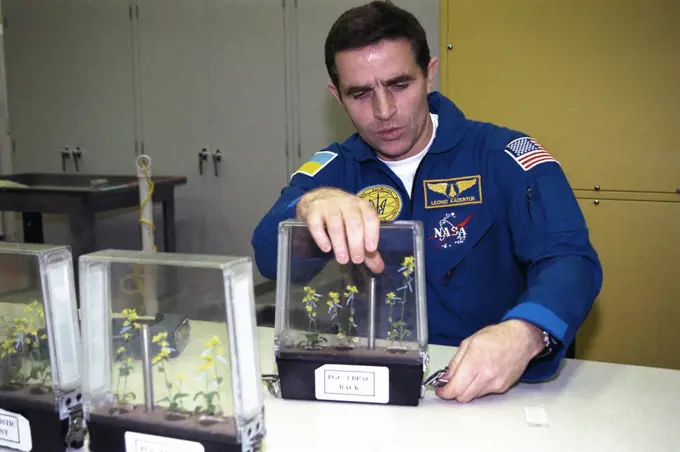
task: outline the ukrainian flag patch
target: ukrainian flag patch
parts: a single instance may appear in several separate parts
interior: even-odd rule
[[[318,151],[309,158],[304,164],[300,166],[298,170],[294,172],[291,178],[297,174],[303,174],[313,178],[317,174],[334,159],[337,157],[337,153],[329,151]]]

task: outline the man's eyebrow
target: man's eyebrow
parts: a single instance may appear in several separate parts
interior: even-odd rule
[[[397,76],[390,79],[383,83],[381,83],[385,86],[390,86],[392,85],[401,83],[414,81],[415,79],[416,78],[411,75],[407,74],[404,74]]]
[[[384,86],[390,86],[401,83],[410,82],[414,81],[415,77],[411,75],[407,74],[401,74],[385,81],[380,83]],[[350,86],[345,89],[345,94],[350,95],[362,92],[369,91],[373,89],[373,85],[369,84],[364,85],[360,85]]]

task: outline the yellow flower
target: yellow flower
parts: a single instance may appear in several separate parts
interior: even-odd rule
[[[157,343],[163,341],[167,338],[167,332],[161,332],[163,333],[159,333],[152,338],[152,342],[154,343]]]
[[[410,276],[413,272],[415,267],[415,261],[413,256],[408,256],[403,260],[402,265],[405,269],[403,273],[402,274],[406,277]]]
[[[176,376],[177,380],[181,382],[182,381],[184,380],[184,376],[181,374],[177,374]]]
[[[221,344],[217,336],[212,336],[206,343],[206,348],[211,348],[213,347]]]
[[[117,349],[116,354],[121,354],[125,352],[125,347],[122,346]]]

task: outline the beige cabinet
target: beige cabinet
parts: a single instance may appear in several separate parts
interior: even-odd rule
[[[578,358],[680,369],[680,193],[680,63],[677,46],[680,41],[680,2],[673,0],[631,1],[609,0],[576,0],[570,1],[442,0],[441,73],[442,91],[453,99],[469,117],[518,129],[536,137],[561,163],[579,199],[604,268],[604,285],[594,308],[577,336],[576,353]]]
[[[577,336],[576,345],[577,358],[602,361],[673,368],[680,369],[680,274],[678,270],[680,263],[680,202],[623,200],[581,197],[579,201],[589,226],[592,241],[598,252],[604,269],[604,282],[602,291],[594,307]]]
[[[680,59],[677,52],[680,39],[680,2],[673,0],[632,1],[610,0],[533,1],[522,0],[443,0],[444,19],[442,88],[472,118],[499,123],[532,134],[561,161],[575,189],[590,189],[598,185],[603,190],[671,193],[680,187],[680,130],[678,126],[680,107]]]

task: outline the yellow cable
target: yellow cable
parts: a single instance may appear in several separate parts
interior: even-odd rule
[[[133,273],[121,279],[120,284],[120,289],[123,293],[130,294],[143,293],[144,286],[143,281],[143,276],[137,267]],[[154,184],[148,174],[147,167],[145,161],[141,158],[141,166],[145,176],[145,179],[149,189],[148,193],[140,205],[138,212],[139,212],[139,223],[148,225],[150,227],[155,231],[156,227],[153,221],[146,220],[142,218],[142,211],[145,205],[151,200],[154,189]],[[130,290],[125,287],[125,282],[131,279],[134,289]],[[154,244],[153,252],[157,252],[157,248]]]

